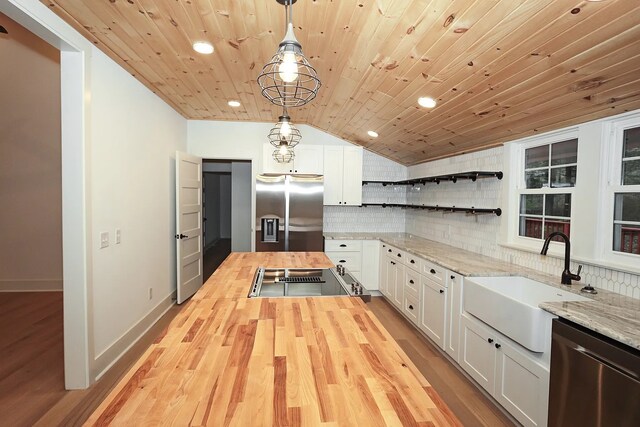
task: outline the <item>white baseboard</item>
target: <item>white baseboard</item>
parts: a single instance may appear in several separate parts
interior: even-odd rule
[[[176,296],[176,291],[165,298],[144,317],[136,324],[132,327],[120,338],[95,358],[92,369],[94,381],[97,381],[158,321],[174,304]]]
[[[63,291],[63,280],[11,280],[13,281],[5,280],[0,280],[0,292],[40,292]]]

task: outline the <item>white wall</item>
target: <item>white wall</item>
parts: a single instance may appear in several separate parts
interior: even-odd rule
[[[0,211],[0,291],[62,290],[62,218],[60,52],[0,12],[0,23],[9,31],[8,35],[0,34],[0,58],[4,58],[0,71],[0,198],[3,206]]]
[[[91,231],[94,238],[92,302],[93,306],[94,348],[98,370],[106,365],[137,336],[137,330],[132,337],[130,332],[155,317],[157,309],[166,305],[175,289],[175,151],[186,151],[186,120],[100,51],[94,48],[92,61],[91,104],[92,149],[91,154],[92,217]],[[108,248],[99,249],[100,232],[109,232],[111,243]],[[122,244],[114,245],[114,233],[118,227],[122,233]],[[153,288],[153,299],[149,299],[149,288]]]

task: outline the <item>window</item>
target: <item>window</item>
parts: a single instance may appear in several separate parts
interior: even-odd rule
[[[622,152],[620,168],[620,179],[621,185],[614,193],[613,239],[613,251],[634,254],[640,254],[640,127],[625,129],[622,134]]]
[[[563,141],[524,149],[524,188],[520,193],[519,226],[519,236],[531,238],[542,239],[552,232],[558,231],[570,236],[572,187],[575,187],[577,172],[577,153],[578,139]]]

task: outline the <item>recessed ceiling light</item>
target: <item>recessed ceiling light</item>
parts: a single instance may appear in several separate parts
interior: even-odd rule
[[[214,52],[214,48],[212,44],[208,42],[202,41],[198,41],[193,44],[193,49],[197,52],[203,54],[210,54]]]
[[[433,98],[429,97],[420,97],[418,100],[419,105],[426,108],[433,108],[436,106],[436,102]]]
[[[379,136],[377,132],[370,130],[366,133],[371,137],[376,138]]]
[[[234,100],[230,100],[229,102],[228,100],[228,105],[232,107],[236,108],[241,106],[241,103],[238,101]]]

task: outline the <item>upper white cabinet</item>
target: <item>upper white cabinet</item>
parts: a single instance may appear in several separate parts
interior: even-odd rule
[[[263,147],[263,173],[290,174],[314,174],[321,175],[324,173],[323,168],[323,146],[319,145],[300,144],[294,148],[295,155],[294,159],[288,163],[279,163],[274,159],[272,155],[275,149],[270,143],[265,143]]]
[[[362,179],[363,151],[362,147],[325,146],[324,151],[324,205],[354,205],[359,206],[362,202]]]

